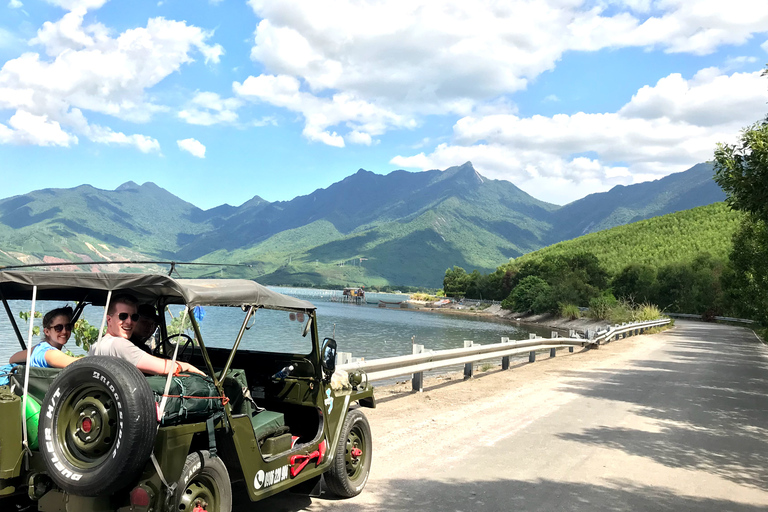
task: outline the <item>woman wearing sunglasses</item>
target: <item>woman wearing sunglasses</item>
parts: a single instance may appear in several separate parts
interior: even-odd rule
[[[65,354],[61,350],[71,336],[73,325],[72,326],[73,309],[68,306],[51,310],[43,316],[43,326],[44,340],[31,349],[30,367],[57,368],[62,368],[79,359]],[[27,352],[22,350],[11,356],[9,363],[25,363]]]

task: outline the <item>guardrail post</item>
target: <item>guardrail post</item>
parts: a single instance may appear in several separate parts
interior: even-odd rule
[[[502,370],[508,370],[510,365],[510,361],[509,356],[503,356],[502,359]],[[509,340],[510,341],[508,337],[501,337],[501,343],[509,343]]]
[[[574,346],[570,345],[572,346],[569,346],[569,352],[572,353],[574,352]]]
[[[533,363],[536,359],[536,355],[535,351],[530,351],[529,356],[529,363]],[[535,334],[529,334],[529,339],[536,339],[538,336]]]
[[[555,349],[554,347],[550,349],[550,358],[552,358],[556,357],[556,347]]]
[[[465,363],[464,370],[464,380],[469,379],[473,377],[474,373],[474,361],[469,363]],[[464,340],[464,348],[469,348],[473,346],[473,340]]]
[[[337,365],[339,365],[348,364],[352,362],[352,354],[348,352],[338,352],[337,355]]]
[[[412,391],[419,392],[423,392],[423,372],[412,373]],[[424,345],[417,344],[413,344],[413,354],[420,354],[424,352]]]

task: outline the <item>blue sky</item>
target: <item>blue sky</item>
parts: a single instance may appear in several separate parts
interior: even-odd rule
[[[6,197],[48,187],[69,188],[85,183],[111,190],[126,181],[153,182],[201,208],[243,203],[257,194],[270,201],[287,200],[327,186],[363,168],[383,175],[394,170],[443,169],[469,161],[485,177],[508,180],[539,199],[561,204],[616,186],[657,179],[711,158],[716,142],[734,142],[740,129],[764,117],[768,100],[768,78],[759,76],[768,59],[768,3],[751,0],[549,0],[511,1],[337,0],[154,0],[0,0],[0,196]]]

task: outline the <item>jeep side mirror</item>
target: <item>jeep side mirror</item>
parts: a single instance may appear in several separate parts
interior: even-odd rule
[[[337,342],[332,338],[325,338],[322,345],[321,352],[321,366],[326,373],[328,378],[335,372],[337,348]]]

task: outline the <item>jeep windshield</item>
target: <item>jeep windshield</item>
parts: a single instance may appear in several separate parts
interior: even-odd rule
[[[311,352],[313,326],[307,324],[314,315],[315,308],[311,303],[273,291],[253,281],[242,279],[178,279],[158,274],[104,273],[0,270],[0,295],[9,313],[8,300],[26,300],[71,302],[102,306],[114,295],[121,293],[131,293],[142,303],[152,304],[165,313],[160,329],[160,337],[167,337],[172,315],[177,316],[187,307],[193,312],[197,306],[198,315],[191,314],[185,332],[196,339],[195,328],[199,329],[203,345],[207,345],[210,337],[212,347],[231,350],[238,339],[238,334],[242,331],[241,349],[286,353],[306,354]],[[8,314],[22,346],[27,341],[24,334],[18,327],[13,316]]]

